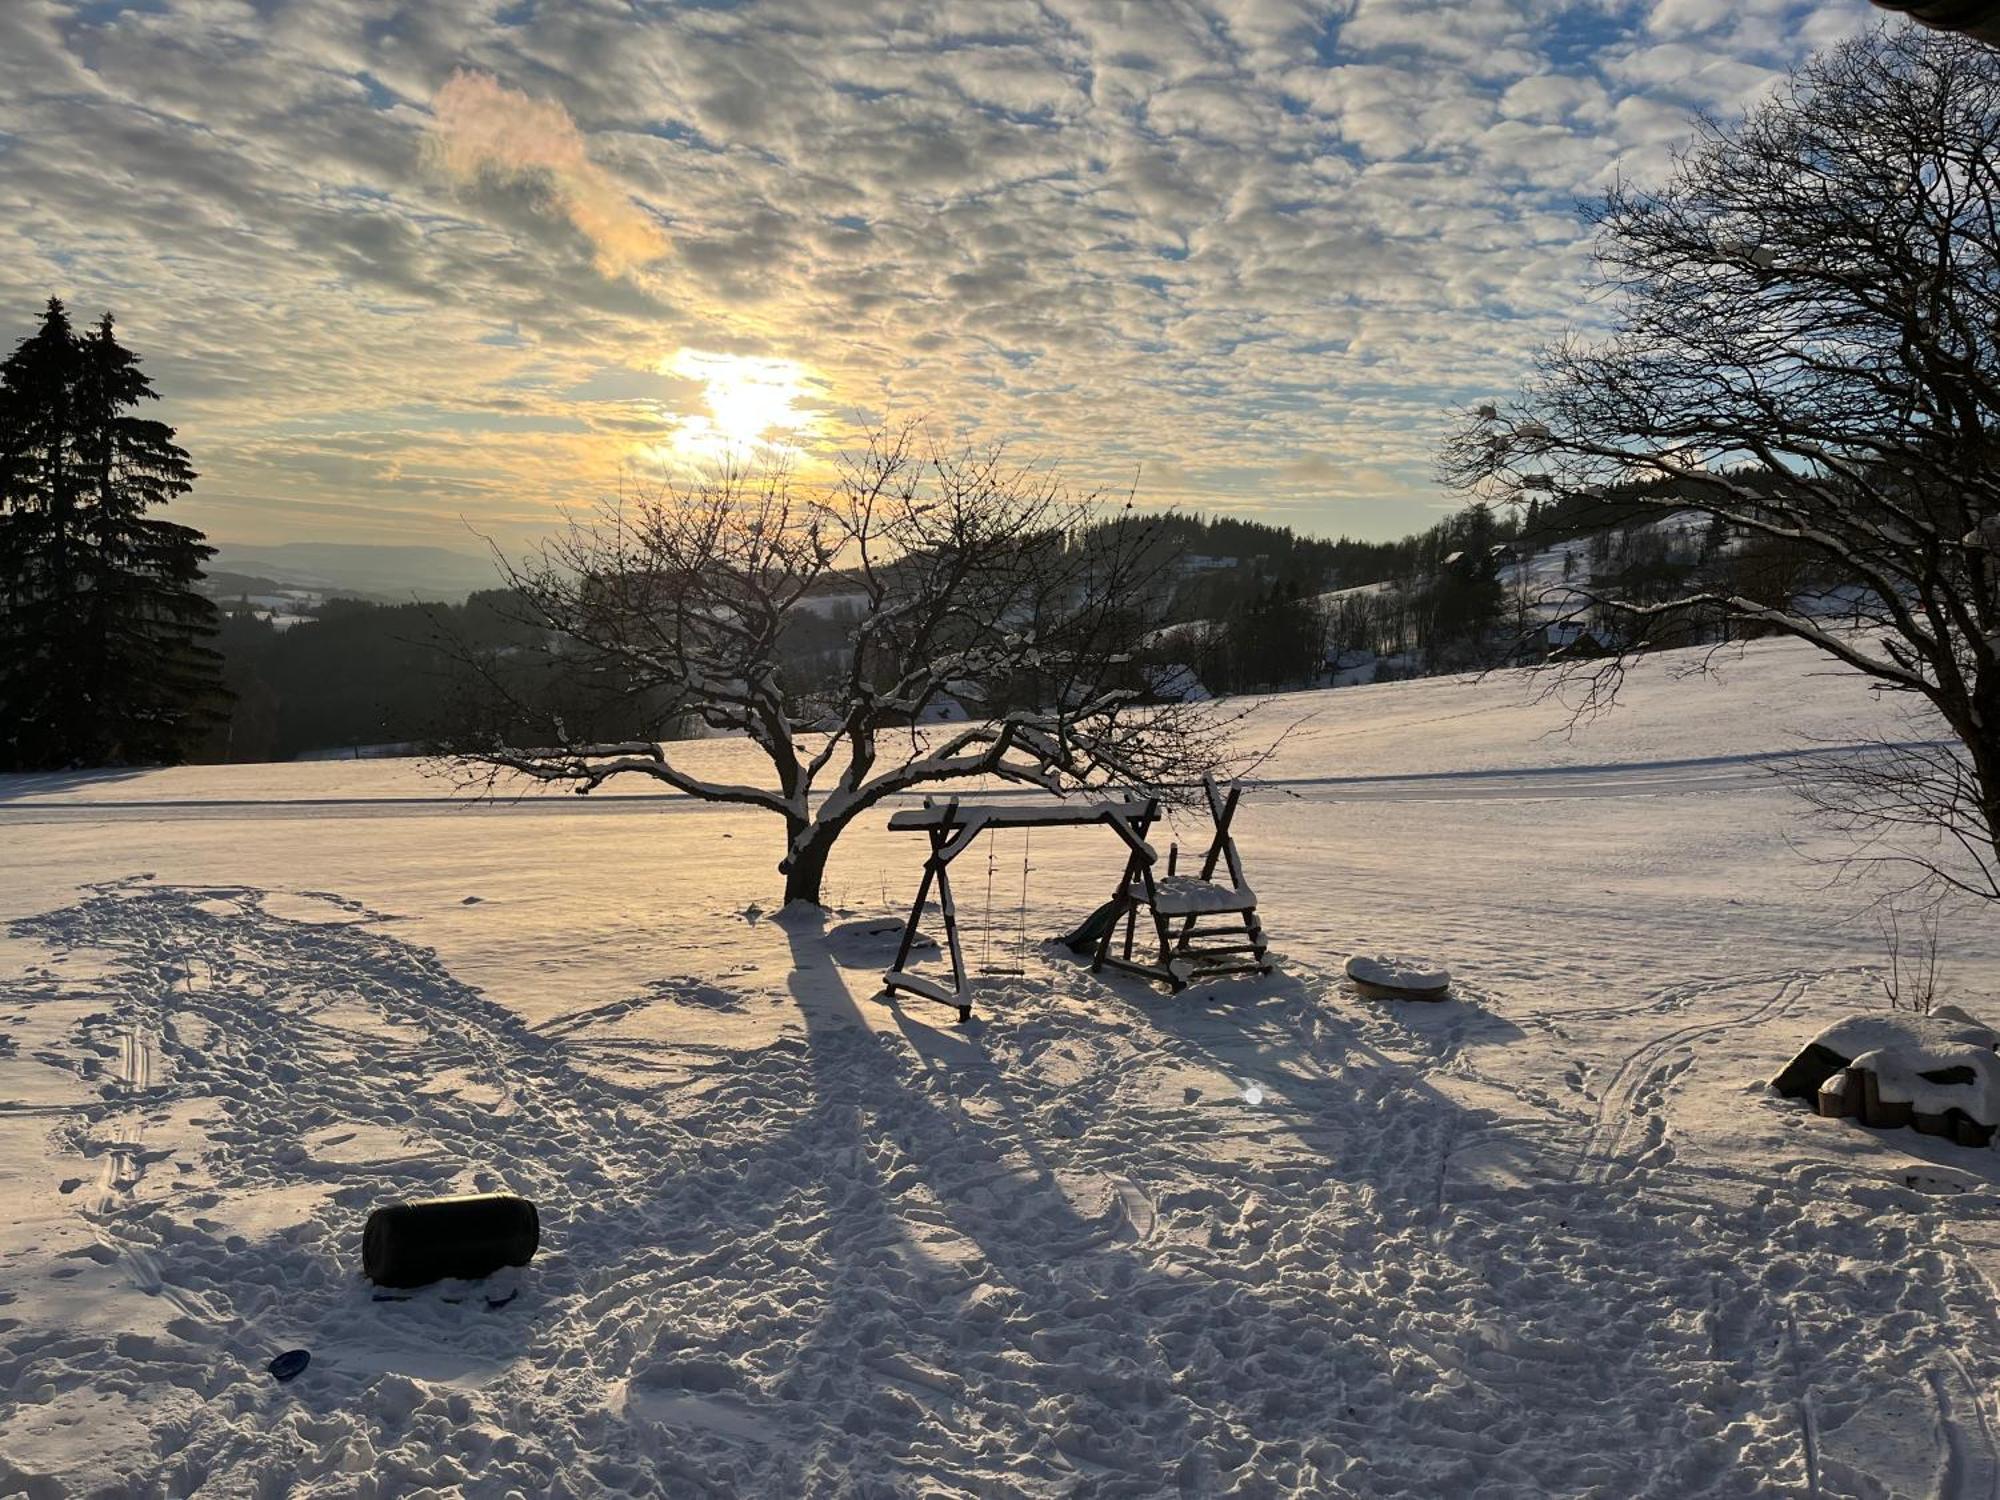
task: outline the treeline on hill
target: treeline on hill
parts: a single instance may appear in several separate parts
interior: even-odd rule
[[[385,748],[414,752],[486,736],[508,738],[552,711],[586,733],[606,738],[673,737],[685,731],[679,717],[614,684],[575,681],[512,591],[495,590],[473,594],[462,604],[383,604],[338,598],[327,601],[316,617],[280,627],[249,608],[226,609],[212,645],[222,656],[224,681],[233,698],[229,715],[192,756],[208,762],[249,762]]]
[[[1705,521],[1663,526],[1657,505],[1639,506],[1635,490],[1535,501],[1512,513],[1471,505],[1418,534],[1390,542],[1318,539],[1255,521],[1173,513],[1159,518],[1159,544],[1177,559],[1158,611],[1168,621],[1140,666],[1144,677],[1171,694],[1194,680],[1211,693],[1258,692],[1477,669],[1612,643],[1614,627],[1586,615],[1555,641],[1535,598],[1549,584],[1584,581],[1628,599],[1667,598],[1703,577],[1752,597],[1787,598],[1828,585],[1779,545],[1733,537]],[[579,682],[559,645],[527,621],[520,599],[495,589],[456,605],[388,605],[332,599],[312,618],[280,628],[246,607],[226,610],[211,646],[222,655],[231,711],[195,752],[200,760],[252,761],[384,746],[415,748],[520,732],[555,705],[570,727],[605,739],[668,738],[693,731],[692,721],[615,683]],[[839,662],[858,608],[840,601],[835,577],[820,608],[799,610],[788,620],[781,649],[786,681],[809,694]],[[1566,559],[1556,577],[1530,580],[1526,563],[1534,557]]]
[[[1598,655],[1624,645],[1630,617],[1590,602],[1596,596],[1644,606],[1706,590],[1787,608],[1833,598],[1854,582],[1814,566],[1806,550],[1782,539],[1743,531],[1697,511],[1663,509],[1676,495],[1676,485],[1655,480],[1548,498],[1532,497],[1519,510],[1497,515],[1481,505],[1469,506],[1418,537],[1394,544],[1397,565],[1376,588],[1328,598],[1323,614],[1330,663],[1372,658],[1377,680],[1530,663],[1555,655]],[[1711,610],[1682,613],[1670,630],[1652,625],[1644,645],[1651,650],[1744,637],[1750,628]],[[1754,490],[1760,481],[1754,470],[1730,476]]]
[[[246,596],[276,588],[267,579],[211,577],[211,591],[227,601],[213,648],[222,655],[224,680],[234,698],[228,718],[194,752],[197,760],[254,761],[382,747],[415,748],[509,734],[556,702],[572,731],[589,720],[606,740],[693,733],[693,723],[612,684],[576,682],[559,644],[528,622],[523,601],[504,588],[476,594],[462,604],[385,604],[335,598],[318,607],[314,618],[274,625]],[[1252,521],[1170,514],[1159,519],[1159,546],[1194,564],[1173,572],[1173,598],[1158,602],[1175,619],[1198,618],[1205,611],[1285,628],[1285,618],[1264,603],[1269,598],[1309,597],[1347,565],[1366,571],[1374,544],[1323,541]],[[781,646],[785,677],[795,691],[809,693],[846,658],[845,641],[859,608],[841,601],[838,576],[827,579],[827,596],[788,618]],[[1259,651],[1275,661],[1289,651],[1302,678],[1317,670],[1311,641],[1271,639]],[[508,700],[537,709],[509,721]]]
[[[572,730],[590,721],[603,739],[691,733],[690,723],[611,684],[575,682],[559,647],[532,624],[517,596],[498,588],[457,604],[386,604],[335,598],[319,606],[313,618],[273,624],[262,610],[227,602],[212,647],[222,658],[230,710],[193,753],[205,761],[256,761],[384,747],[419,749],[491,735],[504,738],[556,702]],[[1383,543],[1303,537],[1284,527],[1234,518],[1171,513],[1159,518],[1158,545],[1177,560],[1158,608],[1169,621],[1204,622],[1192,636],[1176,632],[1162,638],[1146,667],[1156,675],[1179,666],[1217,694],[1305,686],[1322,680],[1348,615],[1320,601],[1328,590],[1385,579],[1419,580],[1438,568],[1444,555],[1511,534],[1508,524],[1481,511],[1445,522],[1421,536]],[[1398,630],[1427,643],[1474,631],[1490,609],[1470,599],[1494,591],[1471,570],[1439,587],[1397,592],[1406,602],[1346,634],[1370,636],[1385,648]],[[822,608],[797,610],[787,623],[782,649],[787,680],[806,693],[844,658],[843,645],[858,610],[839,601],[837,577]],[[271,586],[255,578],[211,578],[211,591],[227,599]],[[509,717],[508,700],[537,710]]]
[[[1305,541],[1293,548],[1290,568],[1256,568],[1218,575],[1201,607],[1175,615],[1190,623],[1165,635],[1161,655],[1188,663],[1215,692],[1259,691],[1438,674],[1604,652],[1621,645],[1627,622],[1589,603],[1583,592],[1642,605],[1675,599],[1704,588],[1785,608],[1834,599],[1854,582],[1814,565],[1806,549],[1778,538],[1745,532],[1695,512],[1662,510],[1677,492],[1674,483],[1635,482],[1584,493],[1529,497],[1521,507],[1501,512],[1474,503],[1415,535],[1385,543]],[[1744,622],[1697,610],[1679,616],[1672,631],[1652,628],[1648,648],[1702,644],[1745,634]],[[1760,482],[1756,470],[1730,476],[1754,491]]]
[[[1490,567],[1463,568],[1461,577],[1444,568],[1443,559],[1455,552],[1484,551],[1518,535],[1520,523],[1475,506],[1418,535],[1382,542],[1300,536],[1289,528],[1239,518],[1170,513],[1159,519],[1161,542],[1182,559],[1166,617],[1171,623],[1156,644],[1155,677],[1173,681],[1172,668],[1183,667],[1213,693],[1233,693],[1307,687],[1326,680],[1349,636],[1373,640],[1384,657],[1404,648],[1389,645],[1392,634],[1427,644],[1477,634],[1487,610],[1477,600],[1496,587]],[[1387,615],[1379,605],[1360,611],[1328,596],[1349,589],[1382,584],[1398,603]]]
[[[1364,657],[1382,678],[1482,664],[1507,606],[1500,570],[1527,530],[1541,526],[1541,516],[1498,515],[1484,505],[1472,505],[1421,533],[1390,542],[1295,540],[1287,530],[1228,522],[1262,537],[1287,563],[1214,573],[1174,614],[1185,623],[1162,640],[1162,654],[1186,662],[1210,690],[1221,693],[1276,690],[1317,685]]]
[[[195,754],[198,760],[236,762],[290,759],[304,752],[428,742],[448,728],[442,702],[451,692],[440,617],[456,618],[462,630],[500,646],[504,622],[478,595],[464,606],[380,605],[345,599],[328,600],[316,619],[281,627],[249,609],[226,611],[211,645],[222,655],[224,680],[233,697],[232,712]]]

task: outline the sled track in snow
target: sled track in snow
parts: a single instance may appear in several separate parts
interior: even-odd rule
[[[1136,1496],[1252,1490],[1383,1495],[1604,1493],[1724,1497],[1803,1485],[1801,1377],[1771,1353],[1802,1296],[1811,1329],[1857,1324],[1880,1333],[1879,1367],[1807,1372],[1831,1428],[1883,1378],[1923,1384],[1941,1319],[1963,1326],[1965,1379],[1952,1378],[1954,1474],[1981,1472],[1982,1428],[1960,1394],[2000,1375],[1993,1311],[1917,1220],[1820,1212],[1809,1191],[1661,1214],[1644,1172],[1619,1194],[1559,1181],[1511,1187],[1445,1178],[1453,1152],[1483,1141],[1489,1123],[1433,1086],[1475,1052],[1479,1015],[1420,1034],[1298,975],[1223,1007],[1146,995],[1084,976],[1016,985],[971,1032],[871,1030],[797,975],[802,1024],[759,1047],[710,1053],[690,1097],[605,1077],[589,1062],[588,1019],[624,1012],[589,996],[577,1024],[532,1029],[452,979],[433,956],[365,920],[315,925],[276,917],[253,891],[106,888],[25,929],[114,959],[111,1011],[80,1024],[79,1043],[116,1044],[120,1088],[93,1117],[200,1099],[208,1166],[231,1195],[322,1186],[326,1199],[285,1232],[232,1249],[211,1193],[139,1194],[107,1216],[141,1287],[185,1300],[176,1337],[20,1341],[16,1387],[197,1382],[204,1401],[151,1464],[165,1486],[342,1492],[355,1458],[475,1493],[795,1494],[931,1490],[941,1495]],[[352,1273],[354,1239],[372,1200],[461,1186],[515,1186],[544,1203],[549,1237],[515,1304],[371,1303]],[[1775,998],[1655,1037],[1627,1058],[1587,1129],[1602,1164],[1646,1157],[1629,1116],[1699,1035],[1752,1024],[1803,992],[1791,973]],[[278,1339],[315,1348],[314,1385],[274,1402],[261,1366]],[[1909,1272],[1857,1281],[1841,1269],[1856,1259]],[[1625,1412],[1642,1414],[1656,1440],[1633,1444]]]
[[[1792,1013],[1814,984],[1834,974],[1858,972],[1859,965],[1830,971],[1786,970],[1763,976],[1763,982],[1778,982],[1777,992],[1737,1016],[1680,1027],[1652,1038],[1626,1056],[1601,1097],[1598,1117],[1581,1150],[1571,1179],[1603,1186],[1671,1165],[1674,1153],[1664,1107],[1673,1084],[1695,1061],[1694,1047],[1704,1040],[1762,1024]],[[1990,1337],[2000,1326],[1989,1284],[1949,1237],[1937,1239],[1943,1299],[1955,1312],[1939,1321],[1951,1331],[1919,1369],[1933,1399],[1946,1445],[1946,1470],[1939,1494],[1958,1500],[2000,1500],[2000,1450],[1984,1393],[1968,1368],[1965,1328],[1981,1324]],[[1602,1007],[1603,1017],[1679,1009],[1717,991],[1755,981],[1737,977],[1680,983],[1631,1008]],[[1840,1167],[1820,1161],[1801,1162],[1805,1181],[1783,1180],[1783,1195],[1803,1207],[1825,1191],[1821,1181],[1846,1182],[1866,1193],[1869,1184],[1852,1181]],[[1820,1494],[1810,1388],[1819,1371],[1802,1368],[1799,1378],[1809,1387],[1800,1400],[1809,1490]],[[1745,1183],[1778,1188],[1781,1181],[1767,1173],[1744,1177]],[[1711,1200],[1670,1191],[1663,1195],[1699,1208]]]
[[[439,1330],[440,1308],[396,1321],[374,1307],[355,1273],[360,1221],[374,1201],[503,1184],[532,1194],[556,1222],[575,1217],[577,1206],[640,1178],[640,1157],[680,1133],[669,1121],[653,1121],[645,1138],[602,1127],[627,1117],[640,1095],[575,1069],[510,1015],[452,984],[429,956],[358,926],[290,923],[262,912],[257,892],[150,887],[100,889],[77,907],[19,925],[60,946],[100,949],[117,959],[115,1013],[82,1022],[85,1034],[111,1021],[120,1027],[114,1093],[106,1105],[75,1113],[57,1131],[86,1151],[109,1130],[96,1192],[79,1205],[99,1243],[116,1254],[135,1290],[174,1302],[202,1369],[215,1359],[256,1381],[277,1337],[324,1350],[372,1322],[391,1359],[432,1360],[441,1330],[463,1359],[504,1368],[519,1335],[501,1323]],[[208,1102],[205,1162],[235,1198],[320,1185],[324,1201],[277,1241],[247,1245],[207,1215],[228,1205],[212,1190],[166,1198],[138,1193],[148,1161],[142,1111],[193,1096]],[[224,1474],[249,1487],[291,1472],[310,1482],[317,1461],[280,1462],[282,1407],[255,1422],[196,1423],[160,1474],[166,1484]],[[125,1335],[112,1347],[65,1356],[49,1344],[47,1380],[58,1389],[103,1374],[171,1387],[188,1379],[189,1345]],[[359,1160],[316,1163],[302,1145],[318,1131],[336,1152],[356,1123],[411,1145]],[[380,1034],[323,1026],[314,1018],[334,999],[375,1011]],[[489,1084],[499,1103],[426,1090],[444,1075]],[[338,1356],[316,1362],[323,1388],[353,1392],[377,1383],[341,1373]],[[364,1403],[356,1417],[340,1420],[325,1464],[335,1473],[346,1436],[374,1425]],[[547,1468],[518,1470],[513,1483],[546,1490]],[[168,1084],[154,1082],[160,1053],[174,1064]]]
[[[1665,1093],[1694,1060],[1693,1048],[1703,1040],[1752,1027],[1790,1013],[1819,974],[1796,968],[1760,978],[1748,976],[1722,978],[1685,987],[1690,998],[1775,979],[1777,991],[1733,1018],[1696,1021],[1651,1038],[1625,1057],[1601,1093],[1596,1120],[1579,1152],[1572,1179],[1607,1183],[1671,1159],[1672,1151],[1664,1111]]]

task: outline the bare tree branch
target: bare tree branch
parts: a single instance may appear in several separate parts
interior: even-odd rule
[[[1622,587],[1562,586],[1541,602],[1556,617],[1590,626],[1586,644],[1610,657],[1561,665],[1592,711],[1615,699],[1630,653],[1667,644],[1732,643],[1757,635],[1787,635],[1928,708],[1947,743],[1934,751],[1810,766],[1814,802],[1855,830],[1926,829],[1944,846],[1927,865],[1938,880],[2000,900],[1993,876],[2000,831],[2000,401],[2000,53],[1958,37],[1886,27],[1809,60],[1777,94],[1732,127],[1707,120],[1660,190],[1615,189],[1594,211],[1603,284],[1617,313],[1616,332],[1599,343],[1570,339],[1546,351],[1523,398],[1468,414],[1439,459],[1448,481],[1481,496],[1518,504],[1529,488],[1561,498],[1614,495],[1638,514],[1706,516],[1726,541],[1690,586],[1644,597]]]
[[[477,785],[504,773],[590,792],[616,776],[646,776],[693,796],[761,808],[785,819],[787,899],[818,901],[827,854],[848,822],[886,797],[964,778],[995,777],[1059,794],[1112,788],[1177,798],[1223,764],[1224,712],[1205,705],[1149,704],[1135,654],[1157,628],[1172,552],[1130,502],[1072,496],[1054,472],[993,451],[951,450],[915,426],[878,432],[827,487],[803,484],[788,468],[725,469],[706,482],[623,498],[506,571],[567,684],[598,684],[603,693],[580,727],[505,689],[506,664],[487,663],[485,678],[504,694],[509,733],[456,747],[460,776]],[[722,782],[689,769],[674,741],[603,731],[606,724],[657,724],[683,716],[749,738],[772,764],[772,787]],[[959,701],[974,705],[975,721],[938,725],[940,711]]]

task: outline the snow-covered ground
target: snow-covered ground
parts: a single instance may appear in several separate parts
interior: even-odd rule
[[[763,816],[652,795],[462,807],[409,763],[362,761],[0,781],[0,1493],[223,1494],[1110,1495],[1992,1495],[2000,1485],[2000,1156],[1813,1118],[1760,1083],[1830,1019],[1881,1003],[1868,897],[1803,857],[1835,850],[1769,776],[1768,752],[1905,732],[1860,686],[1775,643],[1712,682],[1648,667],[1625,710],[1569,739],[1516,679],[1436,680],[1273,699],[1255,721],[1267,739],[1295,724],[1240,815],[1243,851],[1283,972],[1167,998],[1038,944],[1108,894],[1122,856],[1100,829],[1001,834],[987,899],[983,850],[955,867],[973,953],[1028,972],[985,981],[972,1028],[927,1002],[877,997],[922,844],[872,818],[836,855],[824,925],[774,917],[776,831]],[[504,1186],[542,1205],[544,1250],[506,1283],[376,1301],[359,1275],[360,1227],[371,1205],[397,1197]],[[1356,948],[1432,954],[1458,976],[1456,1000],[1408,1008],[1358,1000],[1339,972]],[[1945,990],[1975,1015],[2000,1016],[2000,932],[1971,914],[1947,928]],[[282,1387],[263,1364],[295,1345],[314,1363]],[[745,745],[710,741],[693,753],[747,769]]]

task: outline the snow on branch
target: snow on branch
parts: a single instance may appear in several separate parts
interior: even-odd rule
[[[538,713],[526,694],[508,694],[494,734],[458,750],[461,763],[592,790],[617,775],[645,775],[699,797],[764,806],[787,818],[789,874],[805,869],[855,813],[898,791],[966,777],[994,776],[1059,794],[1093,786],[1180,787],[1226,764],[1216,713],[1200,705],[1148,705],[1141,653],[1160,627],[1174,553],[1128,497],[1072,494],[1054,471],[992,450],[953,449],[913,426],[879,432],[825,484],[807,484],[789,470],[726,470],[701,483],[627,495],[509,571],[509,583],[545,639],[544,666],[567,690],[564,714]],[[690,720],[747,737],[772,762],[773,788],[718,782],[676,766],[666,725]]]

